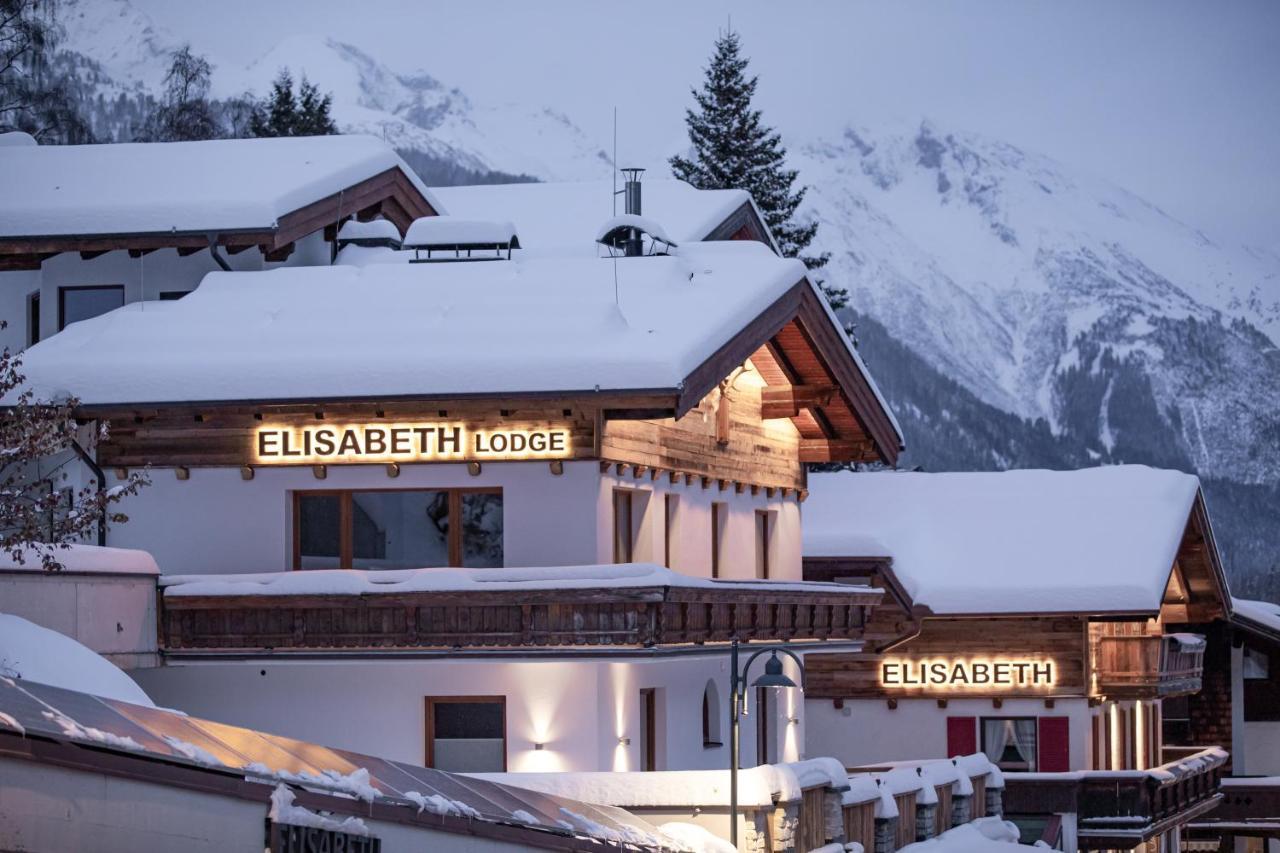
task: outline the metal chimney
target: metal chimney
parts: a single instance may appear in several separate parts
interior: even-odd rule
[[[624,210],[626,214],[638,216],[642,215],[642,202],[640,178],[645,169],[636,167],[620,169],[625,176],[624,191],[625,206]],[[639,256],[643,254],[643,247],[640,229],[631,228],[624,249],[625,256]]]

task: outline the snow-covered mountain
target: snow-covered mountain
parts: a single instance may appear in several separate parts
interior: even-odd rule
[[[999,141],[944,131],[925,123],[904,132],[846,131],[840,139],[794,147],[803,180],[812,187],[809,210],[823,221],[819,240],[832,254],[832,278],[850,289],[853,303],[939,369],[988,403],[1030,419],[1045,418],[1054,432],[1080,437],[1100,460],[1142,458],[1158,440],[1172,441],[1194,468],[1247,483],[1280,478],[1280,353],[1273,344],[1280,332],[1280,257],[1269,251],[1221,245],[1121,188]],[[1164,461],[1179,461],[1165,448]]]

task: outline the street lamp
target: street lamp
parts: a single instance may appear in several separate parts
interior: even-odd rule
[[[739,642],[736,637],[731,642],[731,682],[730,701],[731,759],[730,820],[731,842],[736,850],[738,843],[738,775],[740,760],[740,720],[744,686],[752,663],[762,654],[770,652],[771,656],[765,663],[764,674],[750,685],[754,687],[793,688],[797,687],[796,683],[783,673],[783,663],[778,657],[779,651],[794,659],[803,680],[804,667],[801,658],[784,646],[768,646],[760,648],[748,657],[745,665],[739,671]]]

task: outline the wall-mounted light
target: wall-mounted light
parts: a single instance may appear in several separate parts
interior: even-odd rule
[[[468,471],[471,476],[480,476],[482,468],[481,462],[473,461],[468,463],[467,467]]]
[[[386,475],[390,478],[395,478],[399,476],[400,472],[400,467],[398,463],[387,463],[386,470]]]
[[[114,469],[117,480],[127,480],[129,476],[128,468],[122,467],[118,467]]]
[[[787,721],[789,724],[794,726],[799,724],[800,720],[797,716],[792,716],[787,719]]]
[[[618,739],[618,744],[622,746],[629,746],[631,743],[631,738],[626,736],[620,736]]]
[[[242,479],[247,481],[253,479],[255,474],[254,468],[248,465],[244,465],[240,467],[240,472]]]
[[[314,478],[321,480],[327,478],[327,467],[324,465],[313,465],[312,468]]]
[[[184,466],[179,466],[174,469],[175,471],[176,479],[183,481],[188,480],[190,476],[190,469]]]
[[[559,476],[563,474],[564,469],[562,460],[554,460],[549,463],[550,473],[555,476]]]
[[[539,751],[543,751],[546,745],[542,742],[534,742],[533,746],[534,750]]]

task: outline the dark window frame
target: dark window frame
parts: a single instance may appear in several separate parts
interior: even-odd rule
[[[121,307],[127,303],[127,297],[124,284],[102,284],[100,285],[82,285],[58,286],[58,331],[64,330],[66,326],[66,293],[99,290],[115,290],[121,293]]]
[[[27,294],[26,301],[27,331],[27,340],[26,344],[29,348],[41,340],[41,291],[38,289]]]
[[[467,696],[424,696],[424,755],[426,767],[434,767],[435,732],[435,706],[441,704],[455,704],[470,703],[499,704],[502,710],[502,772],[508,772],[508,748],[509,744],[506,695],[469,695]],[[402,490],[377,490],[381,491],[404,491]],[[472,491],[485,491],[484,488]]]
[[[616,487],[613,491],[613,564],[634,562],[635,552],[635,490]]]
[[[292,490],[291,495],[292,556],[292,570],[307,571],[301,567],[301,545],[300,502],[303,497],[318,496],[337,496],[339,500],[339,569],[352,569],[354,560],[354,539],[352,499],[353,494],[408,492],[444,492],[448,494],[449,526],[447,557],[448,567],[462,567],[462,495],[480,493],[503,495],[502,487],[436,487],[425,486],[418,488],[322,489]],[[503,530],[505,535],[505,500]],[[504,547],[503,562],[505,567],[505,548]]]
[[[757,565],[757,579],[770,580],[771,573],[770,554],[773,536],[772,526],[773,522],[772,513],[768,510],[755,510],[756,531]]]
[[[671,493],[665,493],[663,502],[664,520],[664,561],[663,565],[667,568],[673,568],[673,544],[672,540],[676,527],[676,515],[679,510],[679,496]]]
[[[642,730],[641,745],[640,768],[641,772],[652,772],[658,769],[656,738],[657,738],[657,719],[658,709],[656,688],[649,687],[639,689],[640,705],[640,726]]]
[[[175,301],[179,300],[193,292],[192,290],[186,290],[184,291],[163,291],[159,292],[158,297],[159,301]]]
[[[1024,771],[1011,770],[1007,772],[1037,772],[1036,769],[1039,765],[1040,753],[1040,717],[1035,715],[1001,715],[997,716],[978,716],[978,749],[986,755],[986,739],[985,722],[990,721],[1007,721],[1030,720],[1035,723],[1035,742],[1032,749],[1034,762],[1030,762],[1032,766]],[[992,763],[999,765],[998,761]]]
[[[711,505],[711,570],[710,575],[713,580],[721,577],[722,539],[723,528],[727,528],[727,522],[728,506],[726,502],[720,501],[713,501]]]

